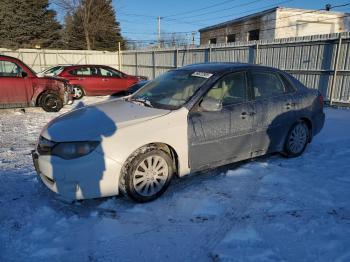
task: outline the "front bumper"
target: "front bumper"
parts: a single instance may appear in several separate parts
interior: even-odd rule
[[[65,160],[55,156],[45,155],[39,155],[37,151],[32,151],[32,156],[35,169],[42,182],[52,191],[58,194],[65,199],[69,200],[97,198],[118,195],[118,188],[119,176],[122,166],[122,165],[115,161],[110,159],[95,151],[86,156],[70,160]]]
[[[64,92],[64,102],[65,106],[66,104],[70,104],[69,105],[73,103],[74,99],[74,94],[68,92]]]

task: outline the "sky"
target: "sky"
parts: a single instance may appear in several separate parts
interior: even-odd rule
[[[328,3],[334,6],[343,4],[350,3],[350,0],[252,0],[193,0],[195,1],[183,0],[170,1],[162,0],[113,0],[113,5],[116,12],[117,20],[120,24],[123,36],[130,40],[139,40],[156,41],[157,37],[157,17],[161,16],[161,32],[165,35],[176,32],[180,32],[191,40],[192,32],[196,32],[195,39],[199,38],[198,29],[243,16],[261,11],[277,6],[290,7],[308,9],[322,9]],[[332,9],[335,11],[350,12],[350,5],[345,7]]]

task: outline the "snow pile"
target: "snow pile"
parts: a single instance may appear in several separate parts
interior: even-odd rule
[[[80,202],[71,205],[62,202],[39,182],[33,169],[30,151],[34,146],[41,128],[56,115],[43,112],[40,108],[30,108],[24,113],[17,110],[0,110],[0,261],[195,261],[350,261],[350,135],[350,110],[326,109],[327,120],[323,131],[316,137],[303,156],[295,159],[285,159],[279,156],[273,156],[226,167],[181,179],[175,179],[161,199],[148,204],[137,204],[118,197]],[[84,98],[84,103],[90,103],[107,98]],[[65,112],[73,107],[65,107]]]

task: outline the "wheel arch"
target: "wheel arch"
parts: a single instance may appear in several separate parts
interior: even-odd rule
[[[313,141],[312,140],[313,134],[313,124],[310,118],[309,118],[305,116],[304,116],[299,119],[304,122],[305,122],[307,126],[309,129],[310,134],[309,138],[309,142]]]
[[[170,145],[166,143],[160,142],[152,142],[139,147],[130,154],[127,158],[124,164],[128,162],[128,160],[137,154],[143,149],[151,147],[155,147],[163,151],[168,154],[171,158],[173,162],[173,165],[175,173],[178,177],[179,169],[179,158],[177,153],[175,149]]]
[[[41,106],[41,105],[40,101],[43,96],[43,95],[51,93],[55,94],[59,96],[59,92],[54,90],[48,89],[43,89],[39,91],[33,98],[33,103],[37,106]]]
[[[83,92],[84,96],[86,96],[86,90],[83,88],[84,87],[78,84],[71,84],[72,88],[77,87],[79,87]]]

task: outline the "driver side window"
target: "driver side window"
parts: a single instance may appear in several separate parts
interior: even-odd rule
[[[206,97],[214,99],[219,101],[224,106],[241,103],[247,101],[248,96],[247,93],[246,75],[245,72],[240,72],[238,73],[233,73],[223,77],[212,87],[206,95]]]
[[[22,75],[22,68],[16,64],[12,62],[8,61],[0,61],[0,77],[21,77]]]

